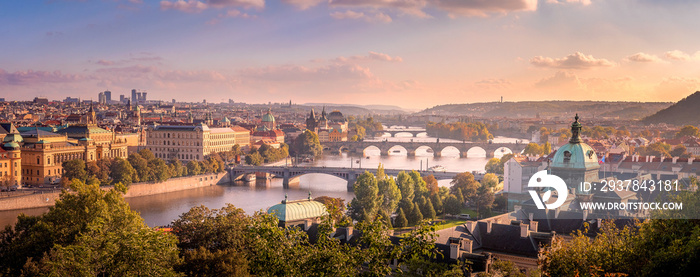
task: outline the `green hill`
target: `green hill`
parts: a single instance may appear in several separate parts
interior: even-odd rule
[[[653,124],[664,123],[678,125],[700,125],[700,91],[696,91],[696,92],[665,109],[659,111],[652,115],[646,117],[641,121],[647,124]]]

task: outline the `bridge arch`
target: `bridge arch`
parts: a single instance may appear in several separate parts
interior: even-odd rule
[[[404,146],[400,145],[397,144],[392,146],[388,149],[387,150],[387,155],[398,155],[400,156],[404,155],[408,156],[409,154],[409,150],[407,150]],[[413,155],[415,155],[415,152],[413,152]]]
[[[461,150],[454,146],[449,146],[443,147],[438,153],[439,156],[444,157],[459,157],[462,155]]]
[[[414,134],[408,131],[399,131],[394,133],[393,137],[414,137]]]
[[[432,147],[423,145],[424,146],[420,146],[414,150],[414,155],[417,156],[435,156],[434,148],[433,150]]]
[[[487,152],[483,147],[479,146],[471,146],[466,152],[466,156],[464,157],[485,157],[487,156]]]
[[[496,149],[493,153],[493,157],[497,158],[501,158],[504,155],[508,154],[512,154],[513,152],[510,148],[503,146],[505,147],[500,147]]]
[[[378,156],[382,155],[382,150],[378,146],[372,145],[370,145],[362,149],[362,155],[365,156]]]

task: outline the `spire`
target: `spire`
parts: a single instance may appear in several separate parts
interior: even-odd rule
[[[577,143],[581,143],[580,133],[582,128],[581,122],[580,124],[579,121],[579,117],[577,113],[575,117],[575,122],[572,123],[571,128],[572,136],[569,142],[570,143],[576,144]]]
[[[311,192],[309,189],[308,196],[308,200],[312,200]]]

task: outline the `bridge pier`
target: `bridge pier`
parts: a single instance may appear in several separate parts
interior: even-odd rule
[[[434,151],[434,157],[441,157],[442,155],[441,151]]]
[[[463,158],[468,158],[468,153],[467,151],[463,151],[461,152],[460,153],[460,157]]]
[[[410,150],[412,151],[407,151],[407,156],[411,157],[416,155],[416,151],[414,150]]]
[[[492,151],[486,151],[486,158],[494,158],[494,152]]]
[[[349,172],[348,174],[347,189],[349,192],[353,192],[354,190],[354,184],[356,181],[356,176],[354,172]]]

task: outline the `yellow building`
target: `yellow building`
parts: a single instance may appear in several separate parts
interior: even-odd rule
[[[2,147],[0,147],[0,187],[19,185],[21,185],[21,156],[18,143],[13,141],[9,141],[2,144]]]
[[[166,125],[156,126],[149,128],[147,136],[147,148],[157,157],[165,160],[176,159],[187,161],[191,160],[202,161],[204,157],[212,153],[219,152],[230,151],[235,144],[239,144],[241,147],[250,146],[250,135],[249,131],[242,128],[236,129],[228,127],[222,128],[210,128],[205,124],[197,125],[172,126]]]

